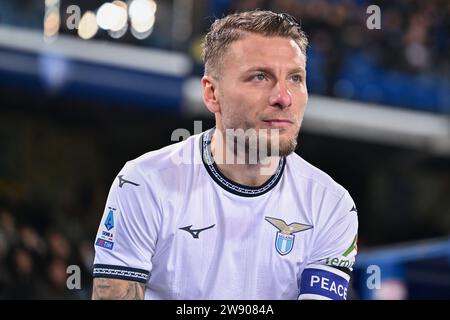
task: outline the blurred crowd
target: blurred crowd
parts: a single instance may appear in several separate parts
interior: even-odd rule
[[[245,0],[236,2],[228,11],[241,11],[256,8],[266,8],[278,12],[287,12],[299,19],[310,40],[310,46],[308,52],[308,86],[311,93],[321,94],[438,112],[449,113],[450,97],[450,20],[450,2],[445,0],[431,0],[427,1],[413,0],[380,1],[366,0]],[[378,5],[380,9],[380,29],[368,29],[366,22],[374,11],[366,12],[369,5]],[[415,93],[411,92],[410,87],[422,87]]]
[[[375,59],[386,67],[409,72],[422,72],[443,73],[449,71],[450,43],[450,2],[446,0],[399,0],[391,1],[369,0],[206,0],[192,1],[192,35],[183,48],[167,40],[173,37],[172,31],[175,1],[159,0],[156,21],[155,30],[150,38],[166,39],[165,41],[133,41],[137,44],[141,42],[145,44],[186,51],[192,43],[196,43],[197,38],[205,33],[211,22],[211,17],[218,17],[231,12],[256,9],[257,8],[289,13],[301,20],[303,26],[310,38],[311,47],[324,53],[329,60],[328,72],[335,75],[344,55],[350,49],[361,49],[371,53]],[[25,0],[21,1],[0,0],[0,24],[9,24],[42,29],[44,1]],[[102,0],[80,0],[76,1],[60,0],[62,19],[67,18],[66,10],[69,5],[78,5],[82,12],[99,8],[101,4],[107,2]],[[365,24],[370,14],[366,12],[369,5],[378,5],[381,10],[381,30],[369,30]],[[60,32],[70,32],[62,22]],[[133,37],[124,37],[116,41],[130,41]],[[103,37],[106,33],[99,32],[97,37]]]
[[[449,66],[450,34],[450,2],[445,0],[431,0],[427,1],[413,0],[380,1],[364,0],[269,0],[245,0],[237,1],[231,11],[240,11],[255,8],[267,8],[277,12],[288,12],[301,20],[303,27],[309,36],[311,45],[326,52],[327,56],[332,59],[350,49],[360,48],[369,52],[387,67],[400,69],[407,72],[418,71],[442,72],[442,66]],[[369,29],[366,25],[367,19],[374,12],[366,13],[367,8],[371,5],[378,5],[380,9],[380,29]]]
[[[193,63],[193,75],[200,76],[203,72],[201,57],[201,42],[213,19],[234,12],[259,8],[289,13],[299,19],[310,40],[308,52],[308,88],[310,93],[415,109],[445,114],[450,114],[450,21],[450,2],[446,0],[398,0],[392,1],[370,0],[201,0],[192,1],[168,0],[156,0],[157,6],[155,24],[149,37],[139,40],[128,31],[118,39],[111,38],[106,30],[98,30],[94,39],[184,52],[191,56]],[[44,1],[18,1],[0,0],[0,24],[9,24],[42,30],[43,23]],[[96,11],[106,0],[60,0],[61,23],[59,33],[77,35],[77,29],[70,30],[64,22],[69,19],[68,7],[74,4],[80,6],[80,14],[89,10]],[[377,18],[368,19],[377,11],[367,11],[370,5],[378,5],[380,29],[367,28],[367,20],[373,21]],[[409,90],[418,86],[422,90]]]
[[[7,210],[0,208],[0,299],[89,299],[91,290],[91,273],[94,253],[92,243],[88,242],[74,243],[59,229],[38,230],[33,226],[27,223],[21,224],[17,222],[13,214]],[[78,280],[72,277],[75,273],[67,267],[73,265],[78,266],[80,271]]]

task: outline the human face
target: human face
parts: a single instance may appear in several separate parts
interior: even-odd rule
[[[217,128],[223,132],[227,129],[255,129],[258,134],[259,144],[264,143],[261,139],[260,130],[265,128],[268,133],[266,142],[270,145],[274,130],[278,130],[279,140],[279,155],[284,156],[294,151],[297,144],[297,139],[308,98],[306,83],[305,56],[293,39],[282,37],[268,37],[251,33],[246,35],[241,39],[232,43],[223,57],[222,66],[217,85],[219,110],[216,114]]]

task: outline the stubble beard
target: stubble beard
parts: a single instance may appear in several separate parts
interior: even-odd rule
[[[297,149],[297,140],[299,132],[299,128],[292,136],[284,138],[280,138],[280,135],[276,134],[275,128],[271,130],[270,135],[258,133],[252,134],[251,129],[241,130],[227,129],[226,133],[227,147],[228,152],[232,152],[237,163],[254,164],[260,163],[270,157],[286,157]]]

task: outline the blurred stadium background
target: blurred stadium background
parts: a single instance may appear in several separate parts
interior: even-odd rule
[[[194,120],[201,120],[204,130],[213,125],[213,119],[202,106],[199,79],[203,71],[200,58],[200,41],[214,18],[230,12],[261,8],[290,13],[299,18],[310,39],[307,68],[310,103],[299,139],[298,154],[328,173],[349,190],[357,204],[360,220],[358,261],[355,266],[352,299],[450,299],[450,2],[446,0],[395,0],[382,2],[373,0],[243,0],[136,0],[132,1],[62,0],[0,0],[0,299],[86,299],[90,297],[94,238],[110,185],[125,162],[146,152],[170,144],[172,130],[183,127],[194,133]],[[66,267],[75,264],[82,269],[82,290],[68,290]],[[381,8],[381,30],[370,30],[366,27],[367,7],[374,4]],[[369,290],[367,284],[371,275],[369,265],[380,267],[382,284],[381,289]],[[73,28],[78,7],[81,19],[77,28]]]

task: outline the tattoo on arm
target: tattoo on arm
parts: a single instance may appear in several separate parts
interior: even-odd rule
[[[123,280],[119,279],[99,278],[94,278],[92,300],[144,300],[145,284],[133,281]]]

